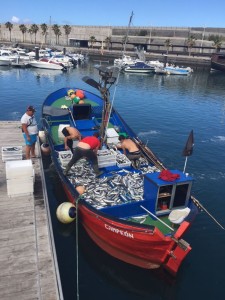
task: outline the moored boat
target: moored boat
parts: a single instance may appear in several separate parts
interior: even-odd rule
[[[147,64],[143,62],[137,62],[131,65],[126,66],[123,68],[124,72],[131,73],[151,73],[155,71],[155,67]]]
[[[211,68],[214,70],[225,71],[225,53],[214,53],[211,58]]]
[[[172,274],[176,274],[182,262],[191,250],[191,246],[182,239],[189,228],[198,212],[199,202],[190,194],[194,178],[178,170],[167,170],[161,161],[154,154],[135,134],[119,114],[111,105],[109,98],[109,89],[116,80],[109,68],[99,68],[100,83],[88,77],[83,77],[84,81],[101,92],[101,97],[86,90],[83,91],[85,104],[73,105],[67,94],[70,89],[77,90],[79,87],[69,87],[58,90],[50,94],[43,103],[42,112],[43,127],[50,145],[52,159],[68,198],[76,207],[78,211],[78,219],[82,224],[89,236],[98,246],[111,255],[127,263],[147,269],[153,269],[162,266]],[[63,171],[71,153],[65,151],[61,131],[67,125],[77,128],[83,136],[89,136],[96,132],[100,131],[102,148],[98,153],[98,164],[103,173],[100,177],[96,177],[91,164],[83,158],[75,164],[68,175],[64,175]],[[121,151],[116,148],[119,135],[126,135],[137,145],[141,152],[141,157],[135,162],[128,160]],[[79,194],[76,188],[81,185],[85,188],[85,193]]]
[[[49,58],[42,58],[38,60],[31,60],[29,63],[30,66],[32,67],[44,69],[59,70],[64,70],[67,68],[61,63],[57,62],[52,59],[54,58],[47,59]]]

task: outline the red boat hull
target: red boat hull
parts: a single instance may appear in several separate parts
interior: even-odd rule
[[[91,239],[102,249],[112,256],[127,263],[146,269],[154,269],[162,266],[175,276],[182,262],[191,249],[189,245],[182,240],[179,240],[186,231],[190,224],[186,222],[181,226],[174,237],[168,236],[164,236],[157,228],[153,227],[148,228],[139,224],[132,224],[127,222],[102,215],[96,210],[88,209],[90,208],[80,202],[79,206],[78,217]],[[64,189],[71,203],[76,204],[74,199],[65,185],[64,184]]]

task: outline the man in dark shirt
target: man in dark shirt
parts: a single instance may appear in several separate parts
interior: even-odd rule
[[[89,136],[82,139],[81,139],[74,150],[72,159],[69,162],[64,172],[65,175],[67,175],[73,164],[74,165],[80,158],[84,157],[88,159],[92,162],[92,166],[96,175],[96,176],[100,176],[103,172],[100,171],[98,167],[97,156],[97,152],[100,147],[100,143],[99,138],[98,140],[99,134],[94,132],[93,136]]]

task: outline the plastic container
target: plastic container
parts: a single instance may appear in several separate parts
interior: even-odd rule
[[[6,179],[14,179],[29,178],[29,177],[33,176],[34,172],[33,166],[31,160],[20,160],[16,161],[6,161]]]
[[[115,129],[113,128],[108,128],[106,132],[107,139],[107,143],[110,144],[112,144],[117,145],[119,142],[119,136]]]
[[[66,166],[70,160],[71,160],[73,155],[71,151],[72,150],[68,150],[66,151],[62,151],[58,152],[59,158],[60,161],[62,166]]]
[[[2,160],[3,162],[11,160],[22,160],[22,146],[5,146],[3,147],[2,148]]]
[[[58,128],[58,136],[59,140],[63,141],[65,137],[62,132],[63,128],[71,126],[68,124],[60,124]]]

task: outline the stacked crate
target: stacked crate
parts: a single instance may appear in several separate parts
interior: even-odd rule
[[[15,160],[13,161],[6,161],[6,172],[7,190],[8,196],[19,196],[23,195],[32,194],[34,191],[34,171],[33,167],[32,162],[31,160]]]
[[[114,166],[116,165],[116,152],[113,150],[103,149],[105,150],[98,150],[97,155],[98,163],[98,167],[101,168],[105,167]]]
[[[2,148],[2,161],[5,162],[11,160],[9,161],[16,160],[22,160],[22,146],[5,146],[3,147]]]

